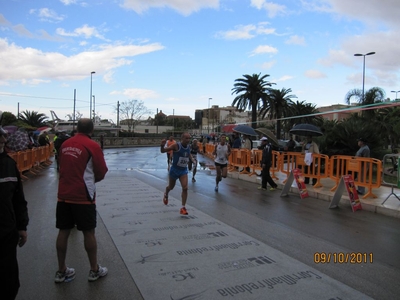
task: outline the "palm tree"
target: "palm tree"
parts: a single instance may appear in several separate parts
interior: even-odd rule
[[[390,144],[393,149],[397,148],[400,141],[400,107],[386,107],[377,110],[376,119],[376,125],[377,133],[382,139],[386,138],[386,145]]]
[[[322,125],[322,119],[324,119],[320,116],[315,116],[319,112],[318,111],[315,104],[307,103],[304,101],[299,102],[298,100],[291,105],[289,115],[289,116],[293,117],[287,120],[286,124],[287,124],[289,130],[296,124],[306,123],[315,125],[320,126]]]
[[[384,90],[378,87],[374,87],[366,91],[366,92],[364,96],[362,90],[358,89],[354,89],[348,92],[345,97],[345,102],[349,105],[350,105],[350,101],[352,98],[356,98],[357,103],[362,106],[370,106],[377,103],[384,102],[385,100],[385,94]],[[366,117],[373,117],[375,113],[375,109],[367,109],[369,110],[364,110],[362,114]]]
[[[232,88],[232,94],[238,94],[233,101],[232,106],[236,106],[236,108],[243,111],[247,108],[251,110],[251,119],[253,128],[257,128],[257,112],[260,107],[260,100],[265,101],[270,91],[270,87],[274,84],[265,80],[269,76],[268,74],[261,76],[261,72],[260,74],[247,75],[243,75],[244,78],[240,78],[235,80],[234,88]]]
[[[268,98],[264,98],[263,105],[260,111],[260,115],[263,118],[268,115],[271,120],[276,118],[277,124],[277,128],[276,137],[280,140],[281,126],[281,122],[280,118],[289,116],[290,109],[293,104],[292,98],[298,98],[294,95],[290,94],[292,91],[289,87],[289,89],[282,88],[281,90],[275,89],[271,89]]]
[[[47,121],[48,117],[45,114],[36,112],[37,111],[30,111],[26,110],[19,114],[19,119],[25,123],[33,127],[38,127],[45,126],[48,120]]]

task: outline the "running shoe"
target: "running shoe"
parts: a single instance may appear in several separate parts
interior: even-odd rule
[[[163,203],[166,205],[168,205],[168,195],[165,193],[164,192]]]
[[[196,179],[194,178],[192,178],[192,182],[196,182]]]
[[[276,186],[275,189],[273,186],[272,188],[271,186],[270,191],[272,191],[276,190]]]
[[[218,192],[218,186],[215,187],[215,192]]]
[[[188,213],[185,207],[182,207],[180,210],[180,214],[183,215],[188,215]]]
[[[266,190],[266,188],[261,186],[260,187],[259,185],[258,190]]]
[[[105,267],[101,267],[103,266],[98,265],[98,271],[96,271],[90,270],[88,278],[88,281],[92,282],[95,281],[101,277],[103,277],[107,275],[108,271],[109,270]]]
[[[57,271],[55,277],[55,283],[69,282],[75,279],[75,270],[76,269],[67,267],[65,271],[63,272]]]

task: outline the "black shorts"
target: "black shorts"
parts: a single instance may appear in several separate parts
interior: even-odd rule
[[[56,215],[56,228],[61,229],[72,229],[76,224],[78,230],[83,231],[90,230],[96,228],[97,223],[97,219],[96,204],[74,204],[62,202],[57,202]]]
[[[228,164],[220,164],[216,162],[215,161],[215,166],[218,167],[218,166],[222,169],[228,166],[226,165]]]

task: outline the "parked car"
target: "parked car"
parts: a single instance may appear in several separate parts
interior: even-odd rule
[[[288,147],[287,145],[289,141],[290,140],[279,140],[279,145],[276,150],[279,151],[288,151]],[[295,145],[294,150],[296,152],[301,152],[302,150],[302,146],[299,142],[295,141]]]

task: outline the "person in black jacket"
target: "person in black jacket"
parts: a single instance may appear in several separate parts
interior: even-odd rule
[[[12,158],[8,156],[4,149],[7,137],[7,132],[0,126],[0,194],[1,196],[0,205],[0,284],[1,298],[9,300],[16,298],[20,284],[19,279],[19,274],[17,258],[17,245],[21,247],[27,242],[27,227],[29,220],[28,215],[27,204],[24,194],[19,172],[15,162]],[[1,119],[1,111],[0,113],[0,121]]]
[[[55,158],[55,159],[57,163],[57,171],[59,171],[59,150],[64,141],[71,137],[64,132],[66,131],[61,131],[57,133],[56,132],[56,137],[54,140]]]
[[[267,188],[267,184],[268,182],[271,186],[270,191],[274,190],[277,188],[277,184],[275,183],[270,175],[270,170],[272,163],[272,148],[270,144],[268,142],[268,138],[264,137],[260,139],[262,143],[260,147],[261,147],[263,151],[262,154],[262,158],[261,162],[262,172],[261,176],[262,178],[262,184],[258,189],[266,190]]]

